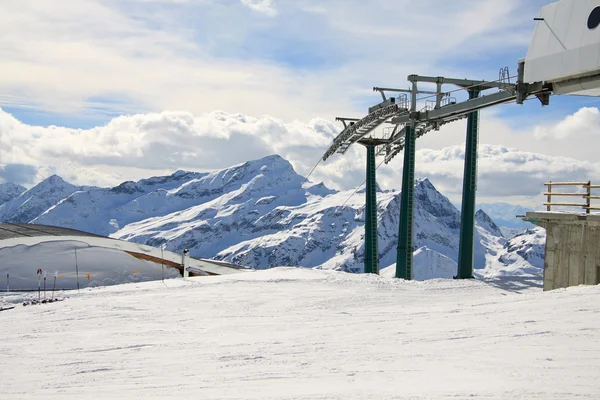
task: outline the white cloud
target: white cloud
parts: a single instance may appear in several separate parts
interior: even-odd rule
[[[560,139],[575,138],[580,135],[591,131],[600,132],[600,111],[596,108],[585,107],[582,108],[572,115],[567,116],[565,119],[553,125],[546,125],[536,127],[534,134],[537,139]]]
[[[267,116],[257,118],[236,114],[229,114],[221,111],[195,116],[188,112],[167,112],[122,116],[114,119],[104,126],[86,130],[57,127],[43,127],[26,125],[0,110],[0,158],[3,164],[18,166],[33,166],[48,174],[57,173],[79,184],[116,184],[125,179],[136,179],[179,169],[196,170],[210,170],[224,167],[276,153],[291,160],[303,173],[307,170],[306,160],[321,155],[324,149],[338,132],[337,128],[329,121],[314,119],[307,124],[298,122],[289,123]],[[20,183],[29,184],[43,177],[36,174]]]
[[[106,186],[159,174],[167,174],[179,169],[202,171],[217,169],[273,154],[278,154],[289,160],[300,174],[307,175],[320,158],[339,131],[337,126],[328,120],[314,119],[306,123],[295,121],[290,123],[268,116],[255,117],[218,111],[197,115],[187,112],[169,112],[140,114],[115,118],[106,125],[86,130],[57,127],[41,127],[24,124],[5,112],[0,111],[0,178],[17,177],[18,183],[30,185],[55,172],[74,183]],[[580,181],[589,179],[600,183],[600,164],[596,161],[583,161],[570,157],[546,155],[500,145],[480,144],[478,197],[480,201],[495,201],[499,200],[536,206],[543,203],[539,196],[544,189],[543,183],[548,180]],[[440,190],[454,201],[461,201],[464,146],[452,145],[436,149],[419,147],[417,152],[416,177],[429,177]],[[365,180],[365,149],[358,145],[352,147],[345,156],[335,155],[326,162],[320,164],[311,177],[311,181],[324,181],[327,186],[342,189],[352,189]],[[402,154],[387,165],[383,165],[378,171],[378,180],[381,187],[399,189],[401,185]],[[429,134],[443,136],[448,132],[442,131]]]
[[[465,0],[441,3],[436,0],[425,0],[421,2],[345,0],[278,2],[267,0],[217,1],[183,0],[57,0],[53,1],[3,0],[0,27],[2,60],[0,70],[0,105],[79,115],[86,114],[102,115],[169,110],[188,110],[197,115],[217,109],[253,115],[274,115],[287,121],[321,116],[329,119],[338,114],[356,115],[363,112],[368,103],[377,99],[369,89],[375,85],[406,85],[405,78],[409,73],[454,75],[457,63],[476,57],[492,56],[498,52],[519,49],[524,55],[531,20],[524,15],[537,13],[537,8],[514,0],[506,0],[500,8],[494,0]],[[279,18],[248,18],[247,6],[267,14],[279,13]],[[409,10],[410,16],[389,24],[389,15],[405,15]],[[459,75],[469,74],[472,63],[466,62]],[[483,72],[494,79],[497,69]],[[473,12],[481,12],[480,18],[471,18]]]
[[[241,3],[255,11],[262,13],[269,16],[273,16],[277,15],[277,11],[274,7],[273,0],[240,0]]]
[[[515,64],[518,57],[524,55],[539,7],[548,1],[526,2],[507,0],[499,8],[496,0],[419,1],[357,0],[292,1],[246,0],[209,1],[205,0],[3,0],[0,16],[0,106],[84,116],[106,117],[107,125],[87,130],[28,126],[0,112],[0,160],[9,176],[29,176],[32,182],[54,172],[81,183],[111,184],[126,179],[135,179],[180,168],[200,170],[217,168],[275,153],[290,159],[300,173],[306,174],[323,153],[339,128],[330,122],[337,115],[362,117],[367,107],[380,99],[369,88],[379,85],[405,87],[408,73],[496,79],[496,61]],[[598,109],[584,109],[554,124],[566,111],[552,106],[527,116],[527,128],[512,128],[494,112],[482,112],[481,142],[492,145],[481,159],[480,193],[498,197],[496,180],[510,183],[511,193],[530,193],[534,182],[587,173],[592,175],[600,142]],[[419,156],[425,159],[416,166],[419,176],[428,175],[449,194],[460,195],[462,170],[461,151],[455,144],[464,142],[464,122],[451,124],[418,140]],[[357,145],[345,157],[335,156],[317,169],[313,177],[333,187],[350,188],[364,181],[364,149]],[[400,188],[402,156],[378,172],[382,187]],[[527,181],[515,176],[507,178],[508,171],[528,173]],[[493,175],[494,162],[506,169],[500,176]],[[265,18],[250,12],[249,8],[278,18]],[[520,152],[502,152],[508,147],[518,148]],[[107,115],[129,115],[109,120]],[[400,16],[395,23],[390,21],[390,15]]]
[[[501,146],[482,144],[479,149],[478,191],[481,196],[490,198],[506,196],[521,196],[534,198],[544,191],[544,182],[549,180],[560,181],[586,181],[590,179],[596,181],[600,180],[600,164],[582,161],[566,157],[544,155]],[[460,195],[462,188],[464,145],[435,150],[426,149],[418,151],[416,160],[418,170],[420,175],[430,177],[434,183],[438,184],[441,191],[450,196]]]

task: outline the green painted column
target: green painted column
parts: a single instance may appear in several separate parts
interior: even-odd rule
[[[479,112],[475,111],[468,115],[467,124],[467,132],[465,154],[463,186],[461,217],[461,228],[458,263],[457,279],[469,279],[473,278],[474,262],[474,244],[475,222],[476,191],[477,185],[477,171],[479,124]],[[478,97],[481,91],[477,90],[469,90],[469,98],[472,99]]]
[[[414,125],[408,126],[407,124],[406,129],[404,152],[404,159],[402,183],[400,219],[399,227],[396,268],[396,278],[408,280],[413,280],[413,237],[414,215],[414,193],[415,171],[415,154],[416,138]]]
[[[364,273],[379,274],[378,245],[377,216],[376,181],[376,173],[375,150],[376,146],[372,139],[365,144],[367,151],[366,186],[365,235],[364,269]]]

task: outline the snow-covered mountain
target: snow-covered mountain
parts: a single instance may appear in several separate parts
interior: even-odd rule
[[[500,267],[504,272],[513,274],[517,271],[524,273],[535,273],[543,270],[544,264],[545,243],[546,239],[546,231],[542,228],[536,227],[526,231],[525,233],[516,236],[507,242],[499,254],[498,260],[505,268]]]
[[[113,188],[79,187],[68,184],[55,175],[0,207],[0,221],[29,222],[67,227],[155,246],[166,243],[168,250],[180,252],[187,248],[193,256],[221,259],[256,268],[291,265],[358,272],[362,271],[364,248],[364,194],[331,190],[321,184],[310,183],[296,173],[289,162],[275,155],[209,173],[178,171],[172,175],[125,183]],[[445,196],[438,192],[430,181],[426,179],[415,183],[415,276],[446,276],[454,269],[458,256],[460,225],[460,213]],[[378,191],[378,211],[380,266],[384,268],[395,263],[400,206],[400,193],[396,191]],[[507,241],[487,214],[479,210],[476,219],[475,267],[483,271],[496,262]]]
[[[20,185],[9,182],[0,184],[0,205],[1,205],[17,197],[27,189]]]
[[[524,215],[528,212],[533,210],[533,209],[511,204],[499,202],[500,203],[482,203],[477,206],[484,211],[488,215],[489,215],[500,228],[508,228],[525,230],[533,227],[533,225],[518,218],[517,215]]]
[[[11,200],[6,202],[0,206],[0,221],[9,222],[19,222],[26,223],[31,222],[41,214],[51,209],[77,191],[92,190],[94,188],[80,186],[76,186],[66,182],[57,175],[53,175],[32,188],[23,192],[19,195]]]

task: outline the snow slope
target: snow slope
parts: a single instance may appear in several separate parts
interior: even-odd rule
[[[158,282],[123,285],[82,291],[59,303],[24,307],[2,312],[2,333],[0,343],[0,386],[3,399],[156,399],[173,398],[206,399],[371,399],[485,399],[490,400],[600,398],[600,300],[600,287],[578,287],[543,293],[537,281],[516,280],[404,282],[380,277],[301,269],[276,269],[229,276],[170,280],[164,285]]]
[[[414,274],[413,278],[418,281],[423,281],[433,279],[452,279],[457,273],[457,263],[449,258],[441,254],[426,247],[423,247],[414,252],[413,256],[414,270]],[[397,265],[393,264],[380,271],[380,275],[389,278],[395,278],[396,266]]]
[[[27,189],[20,185],[17,185],[13,183],[8,182],[0,184],[0,205],[1,205],[17,197]]]
[[[85,190],[94,190],[90,187],[76,186],[66,182],[57,175],[53,175],[32,188],[22,193],[18,196],[0,206],[0,221],[7,222],[17,222],[28,223],[69,196],[78,191]]]
[[[499,265],[490,265],[490,272],[498,268],[497,274],[517,274],[528,273],[533,274],[542,272],[544,267],[544,261],[546,237],[546,231],[540,227],[536,227],[528,230],[524,233],[516,236],[506,243],[503,248],[499,253],[498,261]]]

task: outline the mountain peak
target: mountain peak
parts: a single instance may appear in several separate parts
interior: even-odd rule
[[[437,218],[442,220],[453,229],[460,229],[460,213],[452,204],[449,199],[440,193],[430,181],[426,178],[418,181],[415,187],[415,201],[426,211]]]
[[[42,184],[50,184],[54,185],[68,183],[64,179],[59,176],[55,174],[52,175],[40,182],[40,186]]]
[[[126,194],[132,194],[138,192],[143,192],[143,191],[139,189],[136,183],[132,181],[126,181],[115,187],[109,190],[112,191],[110,192],[121,194],[121,193]]]
[[[11,182],[8,182],[0,184],[0,205],[5,203],[17,197],[22,193],[26,191],[26,188],[20,185],[17,185]]]
[[[498,226],[494,222],[488,214],[481,209],[476,212],[475,217],[476,223],[483,228],[498,237],[503,237],[502,233]]]
[[[428,178],[424,178],[422,179],[417,179],[415,185],[423,188],[432,189],[438,191]]]
[[[273,154],[259,159],[247,162],[246,165],[253,167],[258,167],[262,171],[266,171],[272,168],[288,170],[293,170],[291,163],[287,160],[276,154]]]

